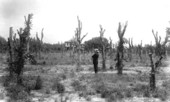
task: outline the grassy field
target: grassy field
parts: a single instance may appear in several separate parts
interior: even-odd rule
[[[43,53],[39,60],[37,57],[38,65],[31,65],[27,63],[25,66],[23,77],[24,83],[30,90],[30,95],[22,94],[24,93],[19,94],[18,98],[28,97],[34,102],[60,102],[61,100],[64,102],[160,102],[169,100],[170,92],[170,78],[167,72],[162,69],[167,68],[168,64],[167,59],[163,59],[161,70],[156,75],[156,83],[157,87],[155,91],[151,93],[149,86],[149,73],[151,69],[150,66],[149,57],[144,55],[142,56],[142,60],[139,59],[137,55],[133,55],[133,59],[131,62],[127,61],[124,62],[124,66],[123,75],[117,75],[116,68],[110,69],[111,64],[114,68],[115,65],[114,58],[111,59],[107,56],[106,66],[107,70],[105,71],[100,70],[98,74],[94,74],[93,67],[91,60],[91,54],[86,54],[82,55],[82,66],[80,67],[81,71],[76,72],[76,59],[68,53],[60,54],[62,53],[49,53],[45,54]],[[7,67],[6,62],[6,56],[2,55],[1,59],[1,66]],[[100,54],[99,63],[99,69],[103,69],[101,67],[101,56]],[[2,67],[1,72],[5,71]],[[13,90],[11,92],[15,92],[18,90]],[[5,78],[1,77],[1,78],[2,81]]]

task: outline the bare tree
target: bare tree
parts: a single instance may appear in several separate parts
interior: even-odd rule
[[[123,37],[125,33],[127,26],[127,21],[125,25],[122,30],[122,26],[120,22],[118,28],[118,29],[117,33],[118,31],[119,42],[118,43],[117,50],[116,61],[117,59],[116,67],[118,71],[118,74],[121,75],[123,70],[123,66],[124,52],[124,44],[125,42]]]
[[[142,61],[142,39],[140,45],[139,43],[137,49],[137,53],[138,53],[140,61]]]
[[[133,44],[133,38],[129,38],[128,45],[129,43],[128,53],[128,57],[130,61],[132,60],[132,56]]]
[[[13,36],[12,26],[10,29],[10,35],[8,39],[9,53],[10,56],[9,65],[10,76],[16,75],[17,83],[20,84],[22,83],[22,78],[21,78],[23,71],[25,60],[25,59],[27,56],[27,51],[30,33],[32,16],[34,15],[30,14],[29,14],[27,19],[25,16],[25,23],[26,27],[24,29],[20,28],[20,30],[17,30],[19,37],[19,39],[16,39],[16,34]]]
[[[163,55],[165,56],[166,54],[166,45],[168,41],[168,36],[167,34],[165,38],[165,39],[161,44],[161,36],[158,36],[158,32],[155,33],[153,29],[152,32],[155,39],[155,45],[156,43],[155,51],[155,55],[159,57]],[[168,30],[167,33],[168,34]]]
[[[105,29],[102,28],[102,25],[100,25],[100,32],[99,30],[100,34],[100,36],[102,47],[101,51],[102,50],[101,52],[102,54],[102,66],[103,70],[106,70],[106,45],[105,45],[103,37],[104,37]]]
[[[156,79],[155,74],[156,70],[160,65],[161,61],[163,57],[162,56],[159,58],[160,59],[156,61],[154,65],[154,63],[152,57],[152,53],[149,53],[150,61],[151,65],[150,78],[150,87],[152,91],[154,91],[156,87]]]
[[[87,32],[85,35],[81,36],[82,30],[82,23],[79,19],[79,17],[77,17],[78,22],[78,26],[75,31],[75,35],[77,44],[78,55],[77,60],[77,72],[79,67],[80,69],[81,63],[80,65],[81,61],[81,46],[82,40],[87,36]]]
[[[38,45],[37,43],[38,47],[37,45],[38,48],[37,48],[39,56],[40,59],[41,57],[41,52],[43,49],[43,42],[44,32],[43,34],[44,28],[42,28],[41,33],[41,38],[38,37],[38,31],[36,34],[36,38]]]
[[[112,47],[114,47],[111,37],[109,38],[110,42],[109,48],[110,46],[109,50],[110,62],[110,69],[113,69],[113,62],[112,64],[113,60],[114,52],[114,48]]]

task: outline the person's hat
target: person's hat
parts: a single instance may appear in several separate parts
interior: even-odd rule
[[[98,49],[94,49],[95,52],[99,53],[99,50]]]

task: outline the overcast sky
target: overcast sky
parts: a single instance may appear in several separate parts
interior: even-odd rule
[[[125,33],[125,38],[134,38],[134,43],[138,44],[142,39],[144,43],[148,43],[152,42],[154,45],[154,38],[152,34],[152,29],[156,30],[161,37],[165,37],[165,31],[166,27],[170,27],[170,0],[0,0],[0,36],[7,38],[9,34],[9,26],[13,26],[15,31],[19,28],[24,26],[24,16],[30,13],[34,13],[33,20],[33,24],[31,34],[34,37],[37,31],[40,34],[42,28],[44,28],[44,42],[54,43],[63,42],[70,39],[74,36],[75,30],[78,24],[77,19],[78,15],[83,24],[82,35],[88,33],[88,34],[84,41],[89,39],[93,37],[99,36],[99,25],[101,24],[106,31],[104,35],[107,38],[111,37],[115,43],[118,39],[117,34],[118,22],[126,23],[124,22],[128,21],[128,25],[127,30]]]

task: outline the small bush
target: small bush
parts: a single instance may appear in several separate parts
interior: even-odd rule
[[[16,75],[11,75],[13,76],[7,75],[5,76],[3,76],[2,79],[3,85],[4,87],[8,87],[10,84],[11,83],[16,83],[17,82],[17,78]]]
[[[45,91],[46,94],[50,94],[51,92],[50,88],[46,88]]]
[[[168,81],[163,81],[162,86],[167,89],[170,89],[170,80],[166,80]]]
[[[28,101],[27,102],[29,101],[29,95],[26,90],[25,87],[24,87],[20,85],[18,85],[14,83],[12,85],[12,83],[6,88],[7,92],[7,97],[8,95],[11,99],[12,100],[24,100],[24,102]]]
[[[104,83],[100,83],[99,85],[98,83],[96,87],[95,85],[95,89],[97,93],[101,93],[105,91],[106,89],[106,85],[105,87]]]
[[[137,93],[139,95],[143,95],[145,97],[150,97],[150,89],[148,85],[142,84],[138,83],[140,84],[136,84],[133,89],[133,91]]]
[[[59,93],[64,93],[65,89],[65,86],[58,81],[58,80],[59,79],[55,80],[53,84],[52,89],[57,91]]]
[[[43,83],[41,78],[42,77],[38,76],[35,84],[35,88],[33,89],[38,90],[42,88],[42,83]]]
[[[66,73],[61,73],[57,76],[60,78],[62,79],[60,80],[65,80],[67,78]]]
[[[29,76],[24,76],[23,79],[23,85],[28,91],[29,92],[32,90],[38,90],[42,89],[42,84],[43,84],[42,80],[40,76],[35,76],[27,75]]]
[[[71,85],[75,90],[76,91],[86,91],[86,86],[85,85],[81,85],[83,84],[78,80],[74,80],[71,84]]]
[[[112,94],[112,91],[107,90],[103,90],[101,93],[101,97],[104,98],[106,98]]]
[[[151,93],[150,94],[150,89],[148,88],[146,89],[144,89],[143,92],[143,96],[146,97],[150,97]]]
[[[27,92],[31,92],[30,91],[35,89],[35,85],[36,81],[34,80],[30,80],[28,81],[26,83],[26,80],[23,84],[25,88],[26,88]]]
[[[134,93],[132,89],[126,89],[125,93],[125,97],[129,97],[127,98],[133,97],[133,93]]]
[[[119,90],[116,90],[114,91],[106,97],[109,97],[107,98],[108,102],[114,102],[116,100],[120,100],[124,98],[124,96],[123,92]]]
[[[166,89],[162,88],[156,88],[156,89],[153,93],[153,97],[158,98],[159,98],[163,101],[165,101],[168,97],[168,93]]]

